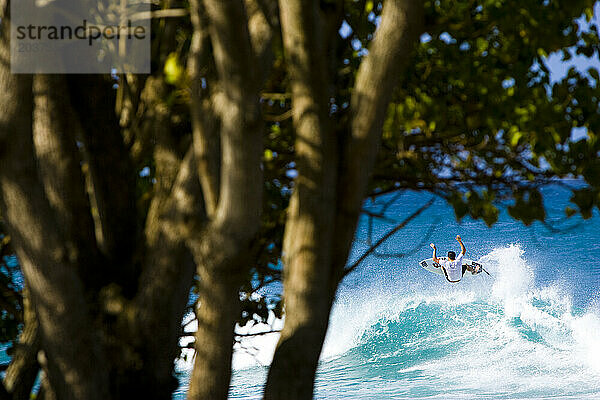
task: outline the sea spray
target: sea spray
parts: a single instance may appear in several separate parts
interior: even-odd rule
[[[325,399],[424,398],[464,399],[479,396],[486,398],[542,398],[558,396],[579,399],[600,397],[600,318],[596,308],[574,311],[569,288],[559,282],[536,287],[536,268],[554,268],[554,266],[532,264],[521,246],[514,244],[496,248],[479,259],[492,276],[481,275],[467,279],[454,286],[441,280],[429,288],[419,283],[394,286],[388,282],[369,281],[368,285],[349,285],[340,289],[334,306],[317,376],[315,398]],[[259,398],[267,369],[259,365],[269,365],[278,337],[277,333],[243,339],[235,350],[231,398]],[[272,327],[265,325],[237,328],[240,333],[258,332]],[[272,319],[269,323],[279,328],[284,321]]]

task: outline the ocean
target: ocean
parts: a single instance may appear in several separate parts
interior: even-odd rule
[[[408,253],[401,257],[385,258],[370,256],[341,283],[330,319],[330,324],[317,374],[314,397],[320,399],[600,399],[600,221],[597,209],[591,219],[565,218],[564,211],[570,196],[564,185],[581,186],[579,181],[563,181],[543,189],[549,227],[537,222],[529,227],[511,219],[505,209],[493,228],[468,218],[457,224],[453,210],[439,198],[434,205],[387,241],[381,249],[383,253]],[[235,349],[230,399],[260,399],[278,334],[270,334],[242,341]],[[430,241],[436,243],[440,254],[461,249],[454,238],[458,233],[467,247],[467,258],[479,261],[491,275],[466,276],[459,284],[449,284],[440,276],[424,270],[418,264],[419,260],[431,257]],[[385,195],[374,204],[367,202],[364,206],[376,212],[388,201],[387,216],[399,221],[431,198],[430,194],[414,192]],[[392,221],[374,221],[370,229],[367,217],[361,217],[350,260],[360,256],[368,246],[368,236],[375,240],[394,226]],[[187,385],[187,371],[191,366],[190,360],[178,364],[183,384],[173,398],[183,400]],[[240,329],[241,332],[267,330],[266,325]],[[283,322],[272,319],[272,327],[279,328]]]
[[[565,220],[564,209],[569,203],[569,192],[563,185],[582,186],[579,181],[562,181],[543,190],[550,228],[537,222],[529,227],[511,219],[504,209],[493,228],[467,218],[457,223],[452,209],[441,199],[386,242],[379,251],[386,253],[408,253],[401,257],[384,258],[370,256],[341,283],[330,319],[330,324],[317,374],[314,397],[322,399],[600,399],[600,213],[595,209],[592,219],[584,220],[577,216]],[[246,339],[235,346],[230,399],[259,399],[277,340],[277,333]],[[454,237],[460,234],[467,248],[466,257],[480,262],[491,275],[466,276],[459,284],[449,284],[440,276],[424,270],[418,264],[419,260],[431,257],[430,241],[436,243],[441,256],[449,250],[460,251]],[[374,204],[367,202],[365,207],[377,212],[387,203],[386,216],[400,221],[430,199],[430,194],[409,191],[385,196]],[[370,229],[368,218],[362,216],[350,259],[355,261],[368,247],[369,235],[373,242],[394,227],[393,221],[374,221]],[[177,363],[181,384],[172,399],[184,399],[192,360],[191,356]],[[281,327],[283,322],[272,318],[269,326],[239,327],[239,332],[258,331]],[[271,286],[264,295],[280,288]],[[0,352],[0,361],[6,361],[6,355]]]

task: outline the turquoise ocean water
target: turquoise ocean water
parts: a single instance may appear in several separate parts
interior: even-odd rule
[[[503,211],[498,223],[488,229],[482,222],[466,219],[457,224],[452,210],[441,200],[384,244],[381,251],[389,253],[410,252],[404,257],[387,258],[369,257],[340,285],[316,380],[315,399],[600,399],[600,215],[596,210],[592,219],[584,221],[577,217],[564,221],[564,208],[568,203],[568,191],[558,184],[543,189],[549,221],[560,229],[552,231],[538,223],[529,228],[513,220]],[[277,338],[275,333],[246,340],[236,346],[230,399],[259,399]],[[455,286],[445,282],[442,277],[423,270],[418,264],[419,260],[431,257],[429,242],[435,242],[441,254],[460,248],[453,237],[460,233],[467,248],[467,257],[481,262],[493,276],[467,277]],[[408,192],[398,196],[391,194],[380,201],[390,201],[386,215],[399,220],[429,200],[430,195]],[[364,217],[359,226],[351,258],[356,258],[367,248],[368,222]],[[177,363],[182,384],[173,399],[184,399],[192,357]],[[393,225],[377,220],[372,227],[373,240],[386,233]],[[240,327],[239,332],[266,330],[268,326]],[[283,321],[271,320],[273,328],[280,328]],[[572,180],[564,183],[576,186],[581,184]],[[376,211],[381,205],[366,205]]]
[[[441,200],[387,242],[381,251],[391,253],[406,252],[417,246],[417,251],[401,258],[386,259],[370,257],[342,283],[332,314],[316,380],[315,399],[600,399],[600,216],[596,210],[592,219],[584,221],[577,217],[564,221],[564,207],[568,204],[569,192],[558,184],[543,189],[550,222],[560,229],[552,230],[537,223],[530,227],[510,219],[505,210],[491,230],[481,222],[467,219],[457,224],[452,210]],[[272,334],[248,340],[237,346],[230,399],[259,399],[277,337]],[[455,235],[460,233],[467,248],[467,257],[481,262],[491,274],[465,278],[454,286],[419,267],[418,260],[431,257],[430,241],[436,242],[440,252],[459,249]],[[393,200],[386,213],[399,220],[426,202],[431,195],[408,192],[396,198],[392,194],[383,200]],[[352,256],[356,258],[367,246],[368,220],[361,219]],[[372,227],[375,240],[394,226],[377,221]],[[174,398],[184,398],[186,375],[184,371],[181,388]],[[180,363],[180,370],[185,371],[192,364]],[[580,183],[564,181],[576,187]],[[273,321],[276,328],[282,321]],[[257,331],[267,327],[253,327]]]

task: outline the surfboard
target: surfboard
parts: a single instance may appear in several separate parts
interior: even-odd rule
[[[434,263],[432,258],[428,258],[419,262],[420,266],[426,270],[433,273],[444,276],[442,269],[440,268],[438,264]],[[466,276],[478,275],[483,269],[481,264],[469,259],[463,258],[462,262],[463,266],[465,265],[473,267],[480,272],[475,272],[466,271],[463,277]],[[447,257],[438,257],[438,259],[443,260],[447,260]]]

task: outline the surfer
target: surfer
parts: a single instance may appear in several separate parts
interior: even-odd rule
[[[461,247],[461,251],[457,258],[455,251],[449,251],[447,255],[447,260],[437,258],[436,253],[436,247],[434,243],[429,244],[433,250],[433,255],[432,257],[435,267],[441,267],[447,280],[452,283],[456,283],[461,280],[465,272],[469,267],[466,265],[462,265],[462,259],[466,252],[466,249],[462,241],[461,237],[457,234],[456,239],[459,243]]]

